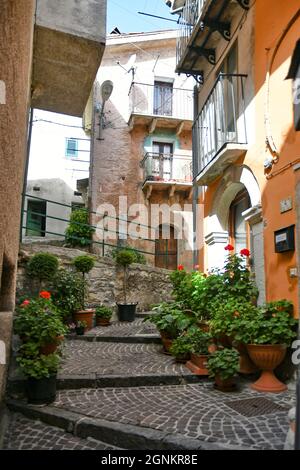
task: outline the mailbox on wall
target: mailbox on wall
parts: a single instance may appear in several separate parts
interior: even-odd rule
[[[294,225],[278,230],[274,232],[275,244],[275,252],[278,253],[282,253],[291,251],[295,251],[295,225]]]

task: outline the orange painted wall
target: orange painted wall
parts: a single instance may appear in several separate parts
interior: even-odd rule
[[[269,110],[271,134],[278,151],[278,161],[273,167],[270,180],[261,173],[263,215],[265,223],[264,238],[267,301],[286,298],[294,302],[296,312],[298,312],[298,280],[289,276],[289,269],[297,265],[296,253],[290,252],[283,254],[275,254],[274,249],[274,231],[296,223],[295,200],[296,174],[292,167],[282,170],[288,165],[300,157],[300,132],[296,133],[293,126],[292,85],[291,80],[285,80],[296,41],[299,39],[300,23],[300,15],[295,16],[299,10],[299,0],[292,0],[286,2],[270,0],[256,3],[255,38],[255,76],[256,98],[256,116],[257,138],[261,144],[265,141],[264,122],[264,105],[267,94],[266,77],[266,69],[269,63],[270,73],[270,105]],[[290,197],[293,201],[293,210],[280,214],[280,201]],[[273,154],[267,148],[264,154],[264,158]],[[259,155],[259,160],[264,163]]]

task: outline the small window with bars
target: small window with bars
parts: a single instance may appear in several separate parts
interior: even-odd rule
[[[65,154],[67,158],[68,157],[74,158],[78,157],[78,140],[73,138],[67,138],[66,141],[66,150]]]

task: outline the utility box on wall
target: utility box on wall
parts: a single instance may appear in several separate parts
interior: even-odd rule
[[[293,225],[288,227],[278,230],[274,232],[275,250],[276,253],[282,253],[291,251],[295,251],[295,225]]]

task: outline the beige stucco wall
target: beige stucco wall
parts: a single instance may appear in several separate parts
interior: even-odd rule
[[[5,341],[7,349],[9,349],[11,326],[11,314],[6,313],[13,310],[14,306],[15,281],[19,236],[19,231],[23,177],[27,143],[27,128],[30,92],[31,67],[35,2],[34,0],[4,0],[1,4],[0,27],[1,34],[0,49],[0,78],[5,83],[6,93],[6,104],[0,104],[0,239],[0,276],[1,282],[0,305],[0,340]],[[3,393],[3,386],[5,374],[5,367],[0,365],[0,380],[1,400]]]

